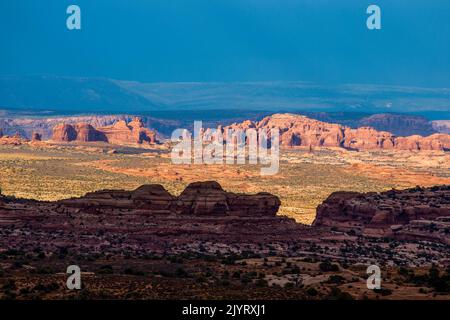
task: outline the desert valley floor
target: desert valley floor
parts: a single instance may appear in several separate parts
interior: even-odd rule
[[[132,190],[144,184],[160,183],[171,193],[178,194],[191,182],[207,180],[217,181],[228,191],[246,193],[270,192],[280,197],[282,204],[278,214],[291,217],[302,223],[311,224],[316,214],[316,207],[332,193],[336,191],[378,192],[394,188],[403,189],[418,186],[429,186],[450,184],[450,153],[438,151],[350,151],[340,148],[320,148],[313,150],[300,147],[281,150],[279,173],[273,176],[260,176],[260,167],[252,165],[175,165],[171,163],[169,151],[161,146],[155,149],[139,149],[98,143],[74,144],[50,144],[43,141],[31,145],[9,146],[0,146],[0,185],[3,194],[20,198],[28,198],[40,200],[58,200],[83,195],[88,192],[104,189],[121,189]]]

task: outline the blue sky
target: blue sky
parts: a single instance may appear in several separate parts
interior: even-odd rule
[[[66,76],[101,77],[148,82],[207,81],[249,81],[296,80],[323,83],[365,83],[415,86],[450,87],[450,0],[419,1],[409,0],[370,1],[278,0],[72,0],[1,0],[0,7],[0,75],[48,74]],[[66,9],[69,4],[78,4],[82,11],[82,31],[68,31],[65,25]],[[369,31],[366,27],[366,7],[373,2],[382,8],[382,31]]]

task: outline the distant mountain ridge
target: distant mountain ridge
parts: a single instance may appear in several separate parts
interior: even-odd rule
[[[18,77],[13,76],[9,77],[0,77],[0,108],[16,110],[24,110],[45,111],[50,110],[60,114],[71,113],[100,112],[106,112],[113,113],[125,110],[129,111],[146,109],[153,110],[160,107],[142,96],[131,92],[123,88],[110,79],[98,78],[81,78],[46,76],[40,76]]]
[[[266,111],[271,113],[284,112],[350,112],[379,113],[405,113],[426,116],[433,120],[450,119],[450,89],[442,88],[422,88],[369,85],[321,85],[303,82],[222,82],[146,83],[99,78],[85,78],[50,76],[1,76],[0,81],[0,109],[13,110],[17,112],[50,112],[54,115],[74,115],[86,113],[122,114],[126,113],[143,114],[150,112],[165,112],[169,115],[177,111],[202,110],[205,115],[210,110],[229,110]]]

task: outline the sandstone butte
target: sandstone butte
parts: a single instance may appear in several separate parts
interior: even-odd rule
[[[291,114],[274,114],[256,122],[248,120],[241,123],[237,123],[227,126],[217,128],[226,136],[226,129],[237,129],[246,130],[251,128],[256,129],[265,129],[278,128],[280,133],[280,145],[286,147],[302,146],[309,147],[340,147],[353,150],[445,150],[450,150],[450,135],[446,134],[435,134],[424,137],[417,135],[401,137],[385,131],[378,131],[370,127],[363,127],[355,129],[342,125],[323,122],[299,115]]]
[[[182,215],[205,216],[221,216],[225,215],[238,216],[275,216],[281,203],[278,197],[268,193],[259,193],[254,195],[242,194],[237,194],[224,191],[218,182],[212,181],[196,182],[189,184],[184,191],[177,197],[173,196],[160,185],[156,184],[150,185],[144,185],[133,191],[105,190],[89,193],[81,198],[62,200],[58,203],[65,206],[83,208],[91,210],[100,210],[103,208],[111,208],[132,209],[137,210],[142,213],[160,214],[165,215],[173,214]]]
[[[450,245],[450,185],[427,188],[418,187],[405,190],[392,190],[380,193],[334,192],[317,209],[317,214],[312,226],[323,227],[328,227],[336,230],[369,236],[390,237],[406,240],[422,240],[445,243]]]
[[[86,123],[68,124],[62,123],[55,126],[53,130],[52,140],[56,142],[69,142],[73,141],[82,142],[105,142],[113,144],[128,144],[132,145],[137,144],[143,145],[144,144],[148,145],[157,143],[155,132],[145,128],[141,119],[136,117],[128,123],[123,120],[118,121],[112,125],[94,128],[92,125]]]

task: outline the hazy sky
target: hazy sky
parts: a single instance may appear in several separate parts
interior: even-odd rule
[[[0,75],[46,74],[72,76],[96,76],[149,82],[196,81],[243,81],[298,80],[326,83],[368,83],[450,87],[450,0],[388,0],[354,1],[322,0],[120,0],[0,0]],[[369,4],[378,4],[382,10],[382,31],[369,31],[366,27],[366,9]],[[66,7],[71,4],[80,5],[82,12],[82,31],[69,31],[66,27]]]

